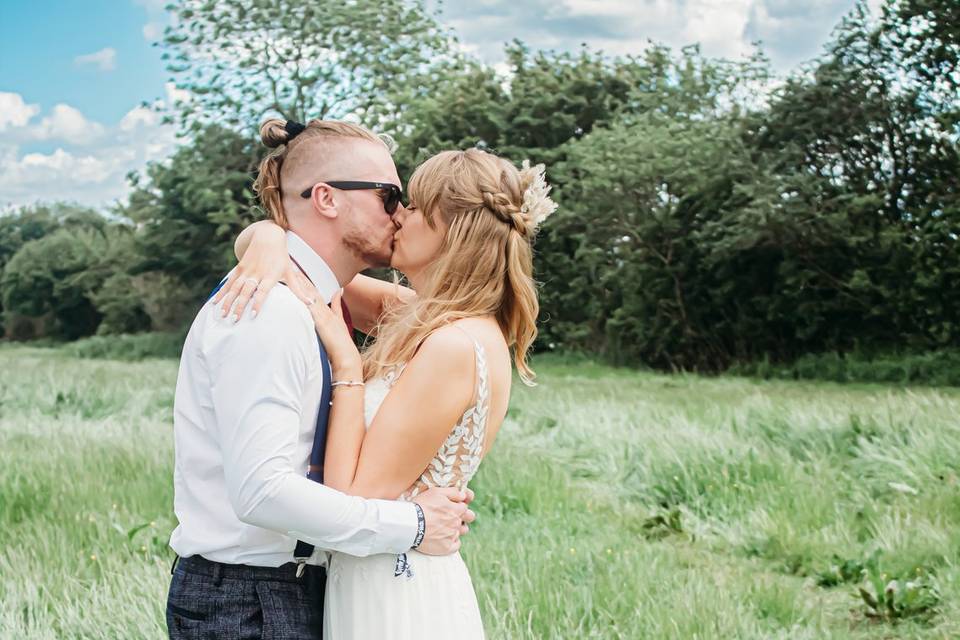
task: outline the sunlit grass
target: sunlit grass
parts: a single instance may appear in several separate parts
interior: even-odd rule
[[[473,485],[480,517],[464,546],[491,638],[952,638],[960,636],[960,489],[960,395],[958,391],[656,375],[583,363],[540,360],[538,388],[516,388],[508,421]],[[164,359],[137,363],[74,359],[61,350],[6,346],[0,356],[0,638],[164,638],[163,611],[172,553],[165,544],[173,526],[171,408],[177,362]],[[919,575],[937,587],[938,602],[896,618],[872,618],[856,587]]]

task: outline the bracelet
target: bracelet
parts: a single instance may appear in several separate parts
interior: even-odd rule
[[[335,381],[331,383],[331,387],[343,386],[352,387],[364,387],[365,385],[363,381],[354,381],[349,380],[345,381]]]
[[[425,517],[422,508],[418,503],[414,502],[418,521],[417,524],[417,533],[413,544],[411,548],[414,549],[418,548],[422,542],[425,534]]]

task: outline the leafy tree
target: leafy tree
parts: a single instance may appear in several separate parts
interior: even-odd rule
[[[914,82],[925,84],[927,93],[935,95],[934,104],[944,107],[940,112],[948,124],[956,129],[960,115],[960,4],[949,0],[900,0],[882,5],[881,35],[888,40],[891,48],[899,53],[902,60],[901,69],[907,71]]]
[[[257,0],[185,0],[169,7],[174,15],[174,25],[167,30],[164,41],[169,70],[179,79],[178,86],[191,96],[179,104],[179,121],[186,126],[211,121],[239,131],[249,131],[270,113],[301,121],[311,118],[339,118],[349,115],[395,110],[386,98],[394,87],[417,83],[424,66],[449,52],[449,37],[420,3],[401,0],[356,0],[348,3],[313,0],[278,0],[270,3]]]
[[[560,195],[561,210],[549,224],[551,246],[566,242],[573,251],[568,265],[560,267],[572,277],[547,282],[543,292],[544,306],[552,319],[549,331],[552,339],[564,346],[602,352],[612,360],[678,368],[710,368],[729,357],[731,345],[724,341],[722,303],[710,265],[712,246],[702,241],[712,225],[720,224],[727,212],[742,202],[735,188],[736,180],[749,177],[753,164],[733,122],[718,120],[674,119],[654,110],[623,123],[598,129],[569,146],[568,159],[559,168],[563,175]],[[555,251],[541,258],[557,270],[560,253]]]
[[[234,263],[233,242],[240,230],[257,216],[250,188],[261,149],[253,140],[219,126],[207,126],[199,130],[188,143],[179,148],[168,162],[153,164],[147,169],[147,180],[133,177],[134,189],[122,213],[137,225],[136,240],[138,260],[131,270],[131,275],[149,272],[165,273],[175,279],[167,283],[177,288],[183,284],[198,301]]]
[[[68,203],[55,202],[22,207],[14,213],[0,217],[0,272],[4,269],[13,256],[27,243],[43,238],[59,230],[64,229],[74,232],[89,230],[103,231],[109,223],[107,219],[92,209]],[[44,333],[44,322],[39,319],[26,317],[12,311],[2,313],[4,321],[0,330],[4,335],[28,337]],[[0,305],[0,312],[5,309]]]
[[[165,43],[171,70],[191,96],[177,114],[188,136],[172,158],[133,178],[131,201],[117,212],[133,225],[62,207],[31,210],[0,222],[0,293],[9,318],[49,323],[62,336],[182,327],[220,275],[233,264],[232,242],[241,227],[258,216],[249,188],[263,150],[250,130],[270,112],[294,118],[355,116],[396,138],[401,176],[438,150],[481,146],[517,161],[545,162],[561,209],[545,224],[536,245],[536,276],[543,283],[541,348],[586,350],[619,362],[714,370],[750,360],[791,360],[808,353],[940,348],[960,339],[960,72],[960,18],[948,0],[888,0],[876,17],[861,4],[839,25],[823,54],[768,93],[769,65],[761,53],[739,63],[707,58],[694,46],[676,52],[654,44],[638,56],[609,57],[585,48],[573,53],[531,50],[518,41],[507,47],[508,73],[499,73],[451,47],[451,40],[418,2],[352,3],[240,0],[187,0],[171,8],[177,19]]]
[[[4,270],[0,287],[6,312],[35,317],[49,315],[54,323],[51,334],[70,339],[92,334],[96,329],[101,317],[88,295],[102,283],[98,280],[96,266],[108,246],[104,237],[100,232],[86,230],[76,233],[63,228],[42,238],[28,242],[10,259]]]
[[[135,287],[133,277],[123,271],[110,274],[98,288],[89,295],[96,309],[102,315],[102,320],[95,331],[99,335],[137,333],[151,328],[151,320],[145,311],[140,292]]]
[[[808,351],[936,347],[956,341],[958,261],[956,92],[942,90],[956,79],[955,25],[931,16],[931,2],[888,5],[879,23],[862,5],[841,23],[820,59],[796,73],[768,98],[757,92],[768,81],[768,66],[761,53],[742,63],[705,59],[694,46],[676,54],[656,45],[638,57],[608,58],[585,50],[573,55],[530,51],[517,42],[509,48],[510,74],[501,78],[480,65],[449,65],[433,91],[412,92],[397,127],[405,167],[440,149],[477,145],[492,148],[517,161],[525,157],[546,162],[562,206],[537,239],[537,266],[544,320],[541,346],[584,349],[624,362],[643,361],[656,366],[715,369],[761,357],[790,360]],[[931,39],[907,41],[923,27]]]
[[[636,237],[632,219],[655,214],[642,208],[657,200],[634,195],[633,190],[655,191],[658,171],[676,170],[661,165],[691,157],[706,177],[715,177],[725,160],[700,149],[701,141],[710,149],[715,129],[725,141],[735,136],[737,115],[745,110],[754,85],[762,85],[768,77],[768,65],[761,55],[742,63],[709,60],[694,46],[675,53],[663,46],[652,46],[641,57],[611,58],[585,48],[575,53],[533,52],[517,41],[507,48],[510,70],[504,79],[478,63],[446,66],[433,90],[414,91],[400,100],[407,107],[396,124],[400,173],[407,176],[417,162],[444,148],[488,147],[518,162],[524,158],[547,163],[549,180],[556,186],[562,209],[549,220],[537,241],[536,273],[542,283],[541,347],[581,349],[628,361],[640,358],[628,346],[637,342],[620,333],[620,320],[611,321],[611,315],[623,316],[624,291],[639,288],[633,246],[624,236]],[[671,148],[660,131],[684,129],[689,147]],[[647,312],[658,313],[653,303],[636,316],[636,322],[650,322]],[[691,120],[718,121],[715,127],[691,125]],[[622,191],[611,192],[612,184],[621,182]],[[663,354],[667,339],[653,351]],[[700,163],[707,156],[714,165]]]
[[[762,164],[773,171],[765,196],[753,205],[770,212],[776,228],[754,228],[753,235],[778,244],[785,256],[779,267],[785,281],[767,307],[771,315],[797,317],[787,334],[791,357],[806,351],[892,345],[926,348],[952,343],[958,338],[960,299],[952,294],[960,283],[956,247],[960,208],[958,201],[960,165],[957,142],[943,116],[952,109],[934,85],[904,78],[903,50],[870,17],[862,4],[843,21],[811,76],[797,75],[785,85],[751,134]]]
[[[169,162],[152,165],[143,176],[131,176],[135,190],[122,213],[138,225],[137,240],[140,260],[131,273],[141,285],[148,279],[163,281],[175,300],[201,299],[218,276],[233,265],[232,242],[240,230],[258,215],[250,189],[258,161],[264,152],[252,131],[267,114],[302,120],[360,115],[370,121],[387,119],[401,108],[395,98],[401,87],[417,85],[432,63],[450,58],[450,40],[420,3],[404,1],[335,3],[294,0],[266,3],[255,0],[228,0],[216,3],[199,0],[187,0],[167,8],[174,13],[174,24],[164,36],[165,57],[189,98],[176,104],[176,116],[190,137]],[[155,324],[169,325],[172,318],[151,313]]]
[[[655,110],[681,117],[710,117],[744,109],[742,90],[752,84],[763,85],[769,77],[768,63],[759,53],[745,63],[706,59],[694,45],[676,54],[666,47],[654,44],[641,56],[611,58],[585,47],[578,52],[533,51],[517,40],[506,48],[508,67],[505,77],[474,60],[461,58],[433,66],[430,85],[405,88],[395,99],[404,107],[396,120],[387,123],[399,144],[398,165],[407,172],[426,157],[444,149],[477,146],[491,149],[514,159],[525,158],[552,164],[565,158],[565,144],[629,114],[640,114]]]
[[[0,217],[0,270],[25,242],[38,239],[60,228],[79,229],[92,229],[103,230],[108,222],[102,215],[89,208],[62,202],[54,202],[27,206],[23,207],[11,214]]]
[[[397,118],[385,124],[397,143],[394,156],[401,178],[409,177],[417,165],[440,150],[478,146],[497,146],[507,128],[505,105],[509,100],[509,94],[495,71],[475,60],[461,57],[436,65],[432,70],[431,84],[398,86],[394,103],[402,107]]]
[[[145,312],[141,296],[127,271],[136,261],[132,229],[124,224],[99,216],[89,222],[94,226],[76,227],[66,224],[48,234],[24,244],[8,262],[0,280],[0,292],[13,332],[26,331],[25,335],[14,335],[10,337],[38,337],[46,335],[71,339],[92,334],[127,333],[150,329],[150,319]]]

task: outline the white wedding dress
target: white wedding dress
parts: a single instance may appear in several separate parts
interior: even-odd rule
[[[397,576],[398,558],[392,555],[378,555],[362,558],[334,552],[329,563],[324,610],[324,637],[328,640],[428,640],[454,638],[458,640],[482,639],[484,635],[478,604],[469,573],[459,553],[445,556],[431,556],[410,550],[406,555],[410,569]],[[488,372],[483,347],[474,339],[476,356],[476,387],[473,404],[465,412],[423,474],[399,499],[409,500],[430,487],[465,487],[479,467],[484,445],[489,404]],[[404,367],[398,367],[383,377],[366,382],[365,422],[368,427]]]

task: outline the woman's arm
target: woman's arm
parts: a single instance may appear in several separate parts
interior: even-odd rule
[[[251,243],[257,233],[266,234],[273,234],[278,237],[285,235],[284,230],[278,225],[270,220],[262,220],[251,224],[244,229],[238,236],[235,242],[234,248],[237,259],[241,260]]]
[[[279,282],[286,284],[295,295],[305,302],[317,297],[316,289],[288,257],[286,233],[282,228],[271,221],[264,220],[252,224],[242,231],[235,242],[235,253],[240,261],[213,299],[213,304],[221,304],[223,317],[233,312],[235,320],[240,319],[252,297],[254,314],[258,313],[271,289]]]
[[[349,494],[372,498],[395,499],[419,478],[472,400],[475,374],[474,347],[462,333],[451,327],[436,331],[425,340],[389,393],[368,430],[364,423],[364,386],[337,386],[329,418],[324,470],[324,483]],[[322,305],[311,305],[318,333],[328,350],[335,381],[359,380],[361,372],[360,360],[333,303],[334,312]]]
[[[271,288],[279,281],[293,284],[292,289],[305,302],[313,293],[306,285],[303,276],[286,258],[286,235],[284,230],[272,221],[264,220],[252,224],[242,231],[235,241],[235,253],[240,262],[214,300],[215,305],[223,299],[223,316],[227,314],[235,304],[234,313],[241,315],[252,297],[254,301],[253,309],[258,312]],[[344,299],[349,309],[356,328],[369,335],[373,333],[384,310],[400,302],[405,302],[415,298],[415,293],[411,289],[358,274],[344,289]]]
[[[360,274],[358,274],[344,289],[344,299],[350,311],[355,327],[362,332],[369,335],[375,335],[377,324],[383,312],[397,304],[409,302],[417,297],[413,289]]]

